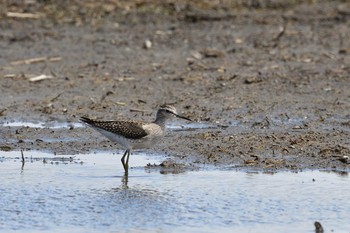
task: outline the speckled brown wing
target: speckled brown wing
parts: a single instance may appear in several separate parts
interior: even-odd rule
[[[142,124],[140,122],[132,121],[100,121],[94,120],[84,117],[83,116],[80,120],[89,125],[93,127],[108,131],[122,136],[129,139],[140,139],[148,135],[148,133],[142,128]]]

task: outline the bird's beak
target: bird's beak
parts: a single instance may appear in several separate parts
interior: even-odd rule
[[[182,119],[189,120],[187,121],[192,121],[192,120],[186,117],[182,116],[176,114],[175,116]]]

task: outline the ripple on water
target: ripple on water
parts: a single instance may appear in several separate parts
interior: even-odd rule
[[[55,156],[38,152],[25,152],[26,156],[39,159],[27,162],[22,171],[18,152],[0,152],[0,169],[2,173],[0,208],[0,229],[7,231],[29,232],[41,230],[53,232],[61,232],[65,230],[72,232],[94,231],[98,232],[107,230],[118,231],[130,230],[134,231],[199,232],[218,232],[313,232],[313,221],[320,221],[327,231],[334,229],[336,233],[350,229],[348,218],[350,203],[347,193],[350,192],[349,178],[346,172],[341,175],[335,173],[312,171],[298,173],[282,172],[276,174],[248,173],[217,169],[210,169],[195,171],[189,171],[179,174],[162,174],[157,170],[147,170],[142,167],[147,163],[159,162],[159,157],[141,154],[133,154],[130,161],[132,167],[126,184],[119,156],[105,153],[78,155],[74,159],[79,162],[57,163],[43,163],[39,158]]]

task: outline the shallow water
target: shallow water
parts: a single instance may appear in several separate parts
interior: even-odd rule
[[[188,171],[178,174],[164,174],[161,170],[144,168],[145,164],[158,162],[161,157],[139,154],[132,155],[130,162],[131,169],[127,182],[124,176],[119,155],[101,153],[73,156],[55,157],[51,154],[25,150],[26,162],[21,170],[20,152],[15,152],[0,152],[1,187],[0,185],[0,232],[34,232],[38,231],[65,232],[180,232],[314,232],[314,221],[320,221],[327,232],[350,232],[350,223],[348,219],[350,211],[350,181],[347,173],[338,173],[311,171],[297,173],[283,172],[272,174],[238,172],[231,168],[218,169],[205,167],[195,171]]]
[[[2,123],[1,122],[0,126],[5,127],[19,127],[40,128],[60,129],[69,128],[77,128],[86,127],[85,124],[77,122],[70,122],[72,123],[64,122],[55,122],[57,121],[49,122],[39,122],[19,121],[6,121]],[[184,123],[174,122],[170,124],[169,123],[168,128],[174,130],[183,130],[200,129],[213,128],[217,127],[217,126],[201,122],[194,122],[183,124]]]
[[[77,128],[84,127],[84,124],[75,122],[70,123],[66,122],[55,122],[57,121],[49,122],[40,122],[14,121],[7,121],[1,124],[2,127],[20,127],[39,128],[47,128],[54,129],[69,128],[73,128],[71,127]]]
[[[349,125],[349,116],[340,116],[331,116],[320,121],[320,118],[309,116],[311,117],[296,117],[290,118],[286,116],[272,116],[268,118],[260,118],[247,120],[232,120],[226,124],[222,124],[219,122],[214,123],[206,122],[191,122],[175,121],[168,124],[167,128],[174,131],[184,131],[205,129],[234,127],[243,129],[247,127],[250,128],[253,126],[266,124],[270,127],[275,127],[281,129],[285,127],[291,127],[297,129],[303,128],[306,125],[311,123],[309,122],[317,121],[323,130],[331,131],[337,129],[344,131],[350,130],[350,128],[345,126]],[[52,121],[48,122],[36,121],[37,122],[30,121],[12,120],[10,121],[6,121],[0,122],[0,127],[18,127],[41,128],[60,129],[79,128],[86,127],[84,123],[78,122],[66,122]]]

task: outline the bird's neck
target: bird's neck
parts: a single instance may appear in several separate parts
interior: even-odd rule
[[[161,117],[157,116],[155,121],[153,122],[158,125],[162,128],[163,131],[165,129],[166,119],[163,117]]]

